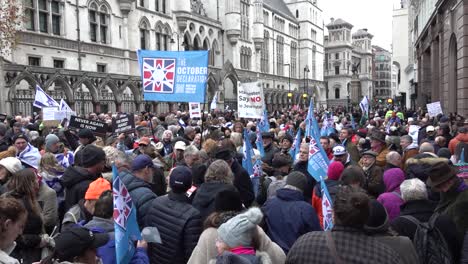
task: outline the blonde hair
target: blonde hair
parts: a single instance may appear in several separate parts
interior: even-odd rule
[[[40,161],[39,168],[40,171],[53,172],[53,174],[57,173],[62,173],[64,172],[64,168],[60,165],[59,164],[54,154],[47,152],[41,157]]]
[[[205,175],[205,182],[220,182],[224,183],[231,184],[233,183],[233,179],[234,177],[230,167],[226,161],[222,160],[216,160],[210,164]]]

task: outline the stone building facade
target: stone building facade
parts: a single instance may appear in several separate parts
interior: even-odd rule
[[[329,106],[339,106],[348,105],[351,103],[357,104],[364,96],[372,97],[373,82],[372,81],[372,41],[373,35],[368,32],[367,29],[360,29],[353,34],[351,33],[353,25],[341,19],[332,19],[330,23],[326,25],[329,35],[325,37],[325,66],[324,78],[328,89],[327,94],[328,102]],[[357,89],[352,89],[351,82],[354,80],[359,82]]]
[[[468,116],[468,2],[461,0],[431,0],[419,1],[410,1],[411,12],[416,15],[412,18],[412,23],[415,52],[414,56],[417,63],[417,87],[414,98],[418,107],[425,107],[428,102],[440,101],[444,113],[457,113],[465,117]]]
[[[373,46],[373,50],[375,63],[374,88],[374,95],[373,99],[377,100],[381,99],[387,102],[388,99],[394,99],[396,92],[396,86],[393,90],[392,81],[392,54],[387,50],[381,47],[377,46]]]
[[[3,66],[4,87],[0,87],[0,112],[29,114],[33,112],[34,86],[39,85],[57,100],[63,98],[79,113],[117,111],[134,112],[142,110],[164,112],[182,107],[180,103],[163,103],[142,101],[141,82],[136,53],[137,49],[160,50],[209,50],[209,71],[206,93],[206,102],[210,102],[217,91],[220,108],[229,105],[231,110],[237,108],[237,82],[262,81],[269,111],[297,104],[306,104],[311,95],[319,105],[327,104],[323,77],[323,61],[324,53],[322,12],[316,1],[266,0],[194,0],[190,1],[148,0],[24,0],[25,23],[18,35],[18,42]]]

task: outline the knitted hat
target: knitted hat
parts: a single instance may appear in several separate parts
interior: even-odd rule
[[[285,166],[291,166],[293,162],[291,156],[280,152],[275,154],[272,160],[273,167],[275,168],[279,168]]]
[[[90,129],[81,129],[78,134],[79,139],[80,138],[84,138],[91,139],[93,142],[96,139],[93,133]]]
[[[454,169],[450,166],[449,166],[448,162],[440,161],[438,161],[430,166],[430,167],[429,171],[428,169],[429,177],[427,181],[427,185],[430,187],[434,187],[443,183],[453,178],[454,177],[456,177],[456,173]]]
[[[330,163],[327,173],[328,179],[337,181],[339,180],[344,169],[344,167],[343,163],[338,161],[333,161],[335,162]]]
[[[87,168],[91,167],[106,159],[105,152],[100,148],[94,145],[86,145],[86,146],[76,153],[76,160],[80,161],[78,165]]]
[[[45,146],[47,150],[49,150],[51,145],[59,142],[61,140],[54,134],[50,134],[46,136],[45,141]]]
[[[103,178],[99,178],[94,181],[90,183],[88,188],[85,194],[85,200],[98,200],[101,195],[104,191],[111,190],[111,186],[110,182]]]
[[[287,140],[292,144],[294,141],[293,137],[288,133],[286,133],[283,138],[283,140]]]
[[[218,212],[234,211],[239,212],[243,210],[243,207],[241,199],[240,194],[237,190],[226,190],[219,192],[216,196],[214,201],[215,205],[215,211]]]
[[[231,248],[234,248],[240,246],[252,246],[252,238],[255,230],[262,219],[263,215],[260,209],[256,207],[252,207],[245,212],[237,215],[229,220],[218,228],[218,234],[219,238]]]
[[[286,185],[294,186],[302,191],[304,191],[305,188],[307,184],[307,180],[306,176],[302,173],[298,171],[293,171],[287,176],[286,181]]]
[[[442,158],[445,158],[450,159],[451,157],[451,153],[449,149],[447,148],[440,148],[437,153],[437,157],[438,156]]]
[[[14,157],[7,157],[0,160],[0,166],[2,166],[8,171],[11,173],[15,173],[22,169],[22,165],[20,160]]]

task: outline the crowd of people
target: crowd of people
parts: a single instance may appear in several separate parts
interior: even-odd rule
[[[468,145],[468,119],[453,114],[431,117],[422,111],[400,111],[379,107],[364,115],[357,112],[319,110],[314,115],[321,127],[319,141],[330,163],[324,183],[318,182],[309,169],[310,137],[305,137],[307,109],[276,111],[269,115],[269,131],[259,132],[258,120],[239,119],[233,111],[213,112],[193,120],[184,112],[153,115],[147,112],[134,115],[135,129],[119,134],[96,134],[92,130],[68,127],[64,121],[59,127],[48,127],[43,123],[40,115],[7,117],[0,125],[0,263],[116,263],[116,246],[112,184],[113,166],[117,168],[118,177],[128,190],[135,209],[139,228],[156,227],[162,242],[133,241],[136,249],[130,263],[193,263],[295,263],[468,263],[468,187],[464,181],[468,178],[467,159],[464,153]],[[252,164],[261,164],[261,174],[249,174],[243,165],[246,141],[252,144]],[[325,194],[331,197],[333,226],[332,230],[325,230]],[[121,114],[91,114],[84,118],[110,123]],[[254,148],[262,137],[263,151]],[[302,137],[295,143],[298,132]]]

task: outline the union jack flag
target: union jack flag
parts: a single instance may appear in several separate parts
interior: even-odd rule
[[[127,189],[120,179],[117,176],[114,180],[113,187],[114,207],[113,216],[115,223],[121,227],[122,229],[126,230],[127,226],[127,222],[129,217],[132,210],[133,205],[131,197]]]
[[[167,93],[173,93],[174,91],[175,76],[176,60],[175,58],[143,58],[143,82],[144,92]]]

